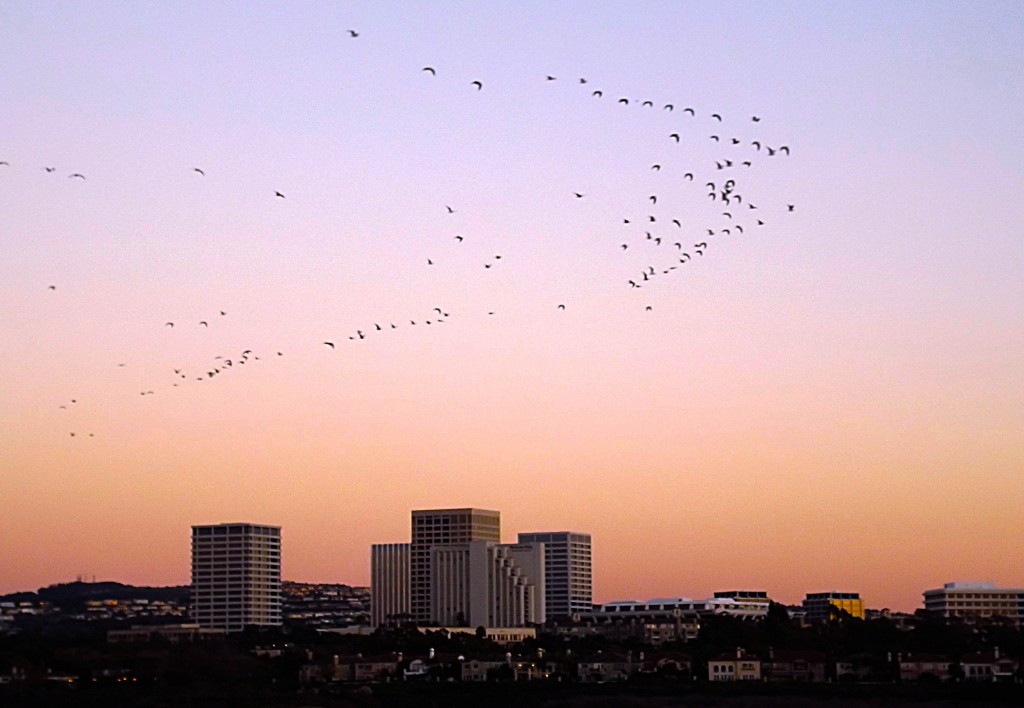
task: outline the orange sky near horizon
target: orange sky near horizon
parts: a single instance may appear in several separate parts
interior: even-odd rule
[[[284,579],[368,585],[370,543],[409,541],[410,510],[472,506],[500,510],[506,542],[525,531],[574,530],[593,534],[595,601],[708,595],[717,590],[758,589],[788,604],[825,589],[860,592],[868,607],[914,611],[924,590],[962,579],[1024,587],[1024,241],[1024,146],[1018,138],[1024,83],[1020,4],[790,6],[563,3],[508,6],[428,3],[398,11],[374,4],[188,8],[35,4],[12,7],[0,64],[18,67],[0,124],[0,242],[0,594],[85,577],[143,585],[188,584],[191,524],[245,521],[282,525]],[[704,192],[729,174],[747,201],[727,207]],[[768,158],[760,143],[793,149]]]

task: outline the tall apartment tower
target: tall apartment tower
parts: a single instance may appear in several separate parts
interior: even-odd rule
[[[545,606],[547,618],[564,617],[580,612],[591,612],[593,603],[592,582],[592,555],[590,534],[566,531],[555,532],[518,533],[518,543],[523,544],[545,544]]]
[[[225,524],[192,526],[192,617],[202,627],[220,628],[231,632],[240,631],[247,626],[281,626],[281,527],[244,523]]]
[[[474,541],[500,542],[500,512],[471,508],[458,509],[428,510],[413,510],[411,518],[412,528],[410,550],[410,598],[412,619],[419,624],[430,624],[433,620],[431,602],[431,547],[468,543]]]
[[[377,627],[393,622],[409,621],[411,615],[410,592],[410,543],[390,543],[388,544],[372,544],[371,549],[371,625]]]

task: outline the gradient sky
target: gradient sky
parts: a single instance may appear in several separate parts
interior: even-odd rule
[[[367,584],[370,543],[408,540],[410,509],[467,506],[499,509],[507,541],[520,531],[575,529],[593,534],[597,601],[761,589],[788,603],[829,588],[860,592],[870,607],[917,608],[922,590],[965,578],[1024,586],[1024,141],[1024,7],[1019,2],[457,3],[8,3],[1,8],[0,190],[0,592],[30,589],[84,575],[138,584],[188,584],[190,525],[247,520],[283,526],[285,579]],[[728,225],[703,185],[728,173],[766,224],[737,235],[705,234]],[[675,240],[710,242],[706,254],[634,290],[626,284],[649,265],[672,265]],[[246,348],[262,358],[201,383],[194,378]],[[752,159],[753,167],[718,171],[713,162],[730,154]],[[768,159],[749,145],[755,138],[793,152]],[[451,315],[443,325],[424,326],[436,305]],[[712,144],[711,133],[742,139],[741,146]],[[651,225],[667,242],[656,248],[642,234]]]

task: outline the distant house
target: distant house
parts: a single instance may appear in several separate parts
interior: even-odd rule
[[[461,680],[465,682],[485,682],[489,680],[493,680],[500,670],[511,675],[511,670],[508,658],[495,656],[486,658],[476,658],[462,662],[461,670]]]
[[[386,681],[399,675],[399,658],[395,655],[382,655],[378,656],[358,657],[349,660],[351,680],[357,682],[377,682]]]
[[[875,682],[883,680],[891,680],[888,674],[887,667],[890,663],[885,657],[881,657],[871,654],[856,654],[835,659],[833,663],[834,677],[838,682]]]
[[[908,654],[899,658],[900,680],[906,682],[918,682],[922,680],[929,680],[948,681],[951,677],[951,660],[947,655],[931,654]]]
[[[640,654],[639,659],[634,665],[634,674],[663,677],[690,678],[692,671],[692,661],[690,655],[670,651],[653,653],[648,656],[643,653]]]
[[[738,648],[735,653],[717,656],[708,661],[708,680],[715,682],[748,681],[760,681],[762,676],[760,659],[747,656],[745,650]]]
[[[768,659],[762,662],[762,671],[766,680],[774,682],[824,682],[826,678],[826,657],[823,653],[812,651],[801,651],[771,650]]]
[[[629,656],[611,652],[598,652],[579,661],[577,669],[578,677],[581,682],[594,682],[599,683],[625,681],[629,678],[632,672],[632,661]]]
[[[975,682],[1013,682],[1020,665],[1018,661],[1002,655],[997,646],[993,651],[969,654],[962,657],[960,662],[965,680]]]

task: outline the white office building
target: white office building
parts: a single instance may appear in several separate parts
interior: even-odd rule
[[[1019,626],[1024,622],[1024,588],[1000,588],[990,582],[949,582],[939,589],[928,590],[923,593],[925,608],[929,613],[945,617],[959,617],[967,619],[986,619],[996,617],[1005,617]]]
[[[591,538],[589,534],[568,531],[519,533],[518,540],[521,544],[543,543],[545,548],[545,619],[571,616],[575,614],[591,612],[592,608],[592,559]]]
[[[192,617],[200,627],[224,629],[229,632],[241,631],[247,626],[273,627],[281,625],[281,527],[244,523],[225,524],[192,526]]]
[[[432,510],[414,510],[411,515],[410,574],[410,602],[412,619],[420,624],[434,624],[436,619],[432,614],[431,593],[432,584],[431,567],[431,554],[434,547],[478,541],[500,542],[500,515],[498,511],[468,508]]]
[[[469,543],[436,545],[431,548],[430,614],[440,626],[522,627],[543,622],[544,614],[544,548],[542,544],[500,544],[487,541],[474,541]]]
[[[371,546],[371,624],[375,627],[390,623],[402,623],[411,619],[410,587],[410,543],[391,543],[389,544],[375,544]]]

